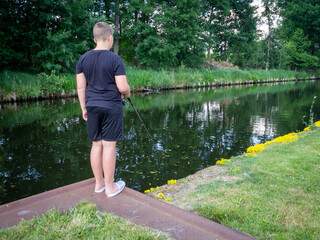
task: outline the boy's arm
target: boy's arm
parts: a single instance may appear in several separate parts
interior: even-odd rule
[[[117,87],[120,92],[121,93],[122,93],[125,98],[130,98],[130,86],[128,84],[126,77],[126,75],[117,75],[119,76],[115,76],[115,79]]]
[[[87,120],[87,110],[85,105],[86,101],[86,86],[87,84],[86,79],[84,73],[79,73],[81,74],[76,74],[77,83],[77,87],[78,97],[82,111],[83,118],[86,122]]]

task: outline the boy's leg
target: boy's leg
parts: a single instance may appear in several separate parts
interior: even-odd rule
[[[119,189],[115,183],[114,185],[114,177],[116,162],[116,141],[106,141],[102,140],[103,150],[102,159],[103,157],[103,169],[104,173],[106,190],[106,195],[111,194],[119,190]]]
[[[103,147],[102,140],[98,141],[93,141],[90,155],[90,160],[92,169],[95,179],[96,183],[95,184],[95,190],[97,191],[103,188],[104,186],[102,162]]]

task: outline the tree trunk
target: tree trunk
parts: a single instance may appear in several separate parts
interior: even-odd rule
[[[136,49],[138,44],[137,41],[137,33],[135,33],[134,40],[134,54],[133,59],[133,63],[136,67],[138,65],[138,61],[136,59]],[[134,13],[135,17],[135,24],[137,24],[138,18],[138,12],[136,9]]]
[[[113,52],[116,54],[118,54],[119,44],[119,29],[120,21],[120,17],[118,11],[119,13],[119,0],[118,0],[116,4],[117,4],[117,8],[115,14],[115,33],[116,37],[114,39]]]
[[[268,39],[267,54],[266,69],[267,70],[269,70],[270,54],[270,46],[271,36],[272,20],[270,16],[268,16]]]
[[[118,55],[121,55],[121,41],[122,31],[121,22],[119,22],[119,26],[120,28],[119,33],[118,48],[118,53],[119,51]]]
[[[207,62],[210,63],[211,63],[210,60],[211,56],[210,58],[211,46],[209,43],[208,49],[207,58]]]
[[[268,39],[267,54],[266,69],[266,71],[269,70],[269,64],[270,58],[269,60],[270,56],[270,35],[269,33]]]

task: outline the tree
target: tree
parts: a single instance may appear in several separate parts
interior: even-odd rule
[[[253,53],[250,49],[255,40],[257,36],[256,31],[257,19],[258,18],[254,17],[255,7],[251,5],[252,0],[245,0],[241,1],[231,1],[231,5],[232,13],[230,20],[231,27],[234,29],[234,33],[229,42],[229,57],[231,62],[236,65],[240,67],[244,67],[247,61]]]
[[[256,37],[256,26],[257,20],[254,16],[255,7],[251,6],[252,0],[235,1],[227,0],[222,1],[210,0],[205,0],[203,3],[203,13],[202,13],[205,29],[204,40],[209,53],[211,52],[211,48],[214,48],[213,52],[216,60],[229,61],[241,67],[245,66],[248,59],[253,54],[248,49],[253,47],[252,45]],[[208,54],[207,60],[210,60],[210,54]]]
[[[284,65],[287,66],[296,71],[299,69],[304,68],[316,68],[319,63],[319,58],[308,53],[311,43],[312,42],[308,40],[308,37],[304,35],[304,33],[302,29],[297,29],[294,33],[292,37],[284,46],[285,55],[283,56],[285,57],[284,61]]]
[[[202,20],[204,24],[204,32],[203,36],[205,45],[207,49],[207,62],[211,62],[211,53],[212,49],[216,49],[219,48],[219,42],[218,37],[221,32],[221,20],[226,18],[226,16],[230,15],[230,0],[217,1],[219,0],[202,0]]]
[[[138,44],[144,41],[149,34],[153,33],[151,23],[152,19],[151,17],[154,11],[153,5],[155,4],[151,1],[137,0],[133,0],[129,1],[125,1],[120,8],[121,8],[120,22],[121,28],[120,27],[121,39],[121,43],[123,51],[121,52],[122,56],[126,62],[136,65],[139,65],[139,61],[137,58],[137,50]]]
[[[119,45],[119,41],[120,25],[120,15],[119,10],[120,0],[117,0],[116,3],[115,22],[114,20],[115,24],[115,29],[114,36],[115,34],[114,43],[114,47],[113,45],[114,50],[113,52],[117,54],[118,54]]]
[[[203,29],[201,25],[200,10],[200,2],[191,0],[173,0],[169,1],[159,1],[157,18],[158,28],[158,33],[176,50],[175,63],[174,65],[180,66],[184,64],[188,67],[196,68],[202,64],[204,60],[204,52],[203,37],[202,35]]]
[[[3,37],[0,44],[1,48],[0,58],[5,63],[1,67],[7,69],[27,71],[48,71],[52,70],[61,71],[74,71],[75,62],[82,53],[90,48],[92,39],[92,24],[97,20],[93,13],[93,0],[55,0],[40,0],[36,1],[4,1],[5,5],[4,11],[1,7],[1,14],[0,33]]]
[[[270,65],[270,52],[271,44],[273,33],[273,28],[274,22],[276,19],[279,13],[279,9],[276,4],[276,0],[263,0],[264,12],[263,10],[262,17],[266,18],[266,21],[265,21],[268,27],[267,38],[267,45],[266,64],[265,69],[268,70]]]
[[[121,18],[122,36],[122,46],[125,46],[125,50],[122,53],[125,60],[136,65],[151,67],[155,68],[162,67],[170,67],[179,66],[183,63],[189,67],[197,67],[203,62],[204,52],[202,37],[202,33],[199,15],[200,15],[200,5],[199,1],[183,0],[169,1],[157,0],[151,1],[137,0],[133,0],[126,3],[122,10],[123,14]]]
[[[93,1],[89,0],[70,0],[66,1],[60,0],[62,1],[56,1],[60,6],[61,11],[56,11],[54,16],[51,17],[60,19],[61,24],[51,27],[46,29],[46,37],[44,41],[42,50],[37,53],[37,57],[41,62],[39,70],[62,72],[70,72],[75,70],[75,64],[80,56],[86,51],[90,49],[93,45],[93,41],[92,26],[101,18],[92,14]]]
[[[320,57],[320,7],[319,0],[278,0],[278,4],[281,9],[280,14],[283,19],[281,29],[282,34],[284,40],[289,40],[295,32],[297,28],[302,29],[305,35],[308,36],[309,41],[311,41],[310,48],[308,51],[311,55],[315,55]]]
[[[29,1],[17,0],[15,1],[1,1],[2,5],[0,15],[0,34],[1,38],[0,43],[1,51],[0,56],[2,64],[1,65],[0,70],[5,69],[14,70],[18,69],[23,71],[36,70],[38,64],[36,56],[38,51],[42,49],[42,44],[45,39],[45,32],[47,28],[52,26],[53,22],[49,20],[57,8],[57,4],[52,4],[51,1]]]

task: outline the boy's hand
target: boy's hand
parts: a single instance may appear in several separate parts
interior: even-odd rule
[[[82,111],[82,115],[84,120],[87,121],[87,110],[86,109]]]
[[[127,94],[123,94],[123,97],[128,99],[129,97],[130,99],[130,92]]]

